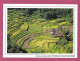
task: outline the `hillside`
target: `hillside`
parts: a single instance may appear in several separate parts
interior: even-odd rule
[[[73,10],[71,9],[61,9],[45,8],[8,8],[8,18],[7,22],[8,20],[7,27],[8,27],[7,30],[7,34],[8,38],[7,39],[8,43],[7,50],[8,53],[73,53]]]

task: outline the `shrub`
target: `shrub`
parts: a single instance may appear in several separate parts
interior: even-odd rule
[[[52,53],[73,53],[73,41],[70,41],[70,42],[63,46],[61,45],[54,45],[52,51]]]
[[[55,21],[59,23],[67,21],[66,19],[62,19],[57,21]]]
[[[57,45],[61,45],[62,46],[67,44],[68,43],[65,37],[60,37],[62,38],[58,41]]]
[[[71,34],[70,37],[71,40],[73,40],[73,34]]]
[[[66,38],[68,41],[72,41],[73,39],[73,34],[72,34],[68,36],[66,36]]]
[[[7,51],[9,53],[19,53],[24,52],[22,53],[27,53],[27,51],[26,51],[20,47],[16,45],[13,46],[15,47],[11,47],[7,46],[9,47]]]
[[[69,35],[70,30],[66,29],[68,30],[64,29],[66,30],[62,30],[63,34],[65,35]]]

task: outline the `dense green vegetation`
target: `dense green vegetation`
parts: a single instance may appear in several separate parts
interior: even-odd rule
[[[73,53],[73,9],[65,9],[67,8],[63,9],[55,8],[56,9],[52,8],[9,8],[7,9],[8,11],[8,16],[7,31],[8,29],[7,34],[7,44],[8,44],[7,48],[7,52],[10,53]],[[50,33],[52,29],[57,29],[59,30],[59,34],[57,36],[53,34]],[[62,36],[59,35],[63,34],[62,35]]]

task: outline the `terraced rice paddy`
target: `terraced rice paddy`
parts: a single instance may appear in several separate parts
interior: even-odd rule
[[[58,42],[59,38],[50,38],[52,37],[47,38],[45,38],[49,36],[45,36],[44,38],[40,38],[42,37],[41,35],[39,39],[39,37],[36,37],[36,39],[32,40],[29,42],[29,46],[33,48],[38,47],[42,48],[43,49],[49,49],[49,43],[54,43]]]
[[[47,33],[46,33],[46,30],[42,32],[46,33],[45,35],[41,35],[37,37],[32,36],[32,34],[29,34],[17,40],[16,44],[18,44],[19,46],[22,46],[22,48],[24,48],[24,49],[27,48],[27,49],[34,49],[34,48],[40,47],[41,49],[43,49],[43,50],[49,50],[49,49],[52,49],[52,46],[54,46],[58,42],[58,40],[61,39],[58,37],[57,38],[51,37],[51,36],[45,36]],[[55,20],[55,21],[50,21],[49,23],[51,24],[48,24],[48,22],[39,23],[39,24],[42,24],[42,25],[47,24],[46,26],[43,26],[43,30],[45,29],[49,29],[50,30],[50,28],[58,28],[58,25],[56,25],[56,21],[58,21],[58,20]],[[21,30],[26,30],[28,28],[27,22],[25,22],[20,27],[19,31],[13,33],[13,35],[11,36],[12,37],[18,34],[21,32]],[[35,31],[37,32],[37,30],[39,30],[39,29],[34,29],[37,28],[36,24],[32,24],[32,25],[31,24],[29,30],[28,31],[30,33]],[[58,24],[61,25],[68,23],[68,22],[62,22]],[[38,28],[42,28],[40,26]],[[55,25],[52,24],[55,23]],[[51,25],[51,26],[48,26]],[[33,26],[35,26],[33,27]],[[53,26],[52,26],[53,25]],[[41,32],[41,31],[40,31]]]
[[[32,39],[29,43],[29,46],[33,48],[35,48],[36,47],[34,43],[34,42],[38,40],[35,39],[33,41]]]
[[[23,37],[18,40],[17,40],[16,44],[18,44],[18,45],[23,47],[21,48],[26,48],[30,49],[33,48],[31,49],[39,47],[42,49],[50,49],[49,45],[50,43],[54,43],[58,42],[59,38],[53,38],[46,36],[43,37],[42,35],[39,37],[35,37],[35,40],[34,37],[31,35],[27,35]]]
[[[33,36],[31,35],[27,35],[23,37],[18,40],[17,40],[16,44],[18,44],[18,45],[23,47],[21,48],[31,48],[29,47],[29,43],[32,39],[33,41]]]
[[[44,49],[49,49],[48,43],[55,43],[60,39],[44,39],[40,41],[36,41],[34,44],[36,45],[34,46],[38,46]]]
[[[17,30],[17,31],[13,33],[11,37],[12,37],[20,33],[21,30]]]
[[[23,22],[25,23],[21,25],[20,29],[22,30],[26,30],[28,27],[28,26],[27,22]]]
[[[30,38],[30,39],[24,41],[23,46],[22,44],[22,48],[32,48],[29,46],[29,42],[33,39]]]
[[[44,43],[42,47],[44,50],[48,50],[49,49],[49,45],[48,44],[50,43],[45,42],[47,43]]]

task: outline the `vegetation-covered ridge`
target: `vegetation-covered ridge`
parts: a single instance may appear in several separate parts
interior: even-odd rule
[[[73,53],[73,9],[68,8],[70,9],[64,8],[65,9],[55,8],[10,8],[6,9],[8,10],[8,15],[7,13],[8,17],[7,30],[7,44],[8,44],[7,48],[7,52],[10,53],[59,53],[57,54],[64,53]]]

